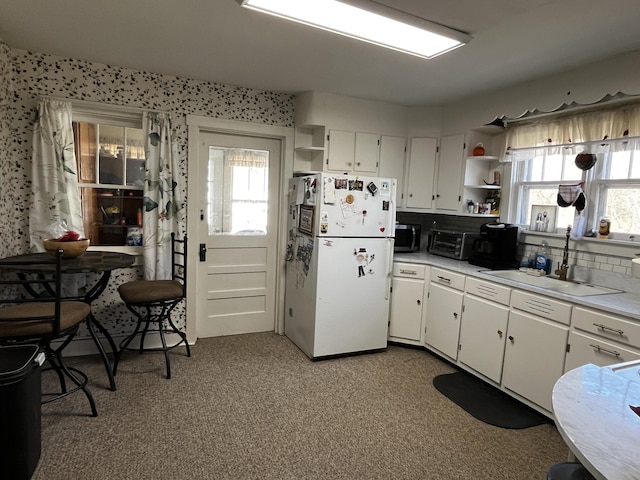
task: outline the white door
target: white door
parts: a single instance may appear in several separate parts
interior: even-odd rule
[[[393,245],[392,239],[378,238],[317,238],[314,255],[317,255],[317,283],[315,295],[316,312],[315,325],[314,353],[315,357],[386,348],[387,344]],[[309,295],[308,300],[314,304],[313,295]]]
[[[433,138],[412,138],[406,190],[407,196],[405,204],[409,208],[432,208],[432,203],[437,150],[437,140]]]
[[[355,156],[355,132],[336,130],[331,130],[329,133],[327,169],[343,172],[350,172],[354,169],[353,164]]]
[[[396,206],[399,208],[404,207],[404,178],[406,150],[406,138],[402,137],[388,136],[382,135],[380,145],[380,161],[379,176],[383,178],[395,178],[397,191]]]
[[[568,335],[568,327],[557,323],[512,310],[509,316],[507,338],[502,382],[504,387],[524,397],[549,411],[552,411],[552,392],[554,384],[563,375],[565,355]]]
[[[464,295],[464,311],[461,319],[459,349],[459,361],[469,366],[497,383],[501,381],[509,308],[505,306],[471,295]]]
[[[190,180],[199,182],[200,211],[197,241],[189,243],[201,253],[197,268],[197,311],[200,312],[196,321],[197,337],[205,337],[274,330],[276,306],[276,271],[281,140],[241,135],[201,132],[197,179],[190,175]]]
[[[464,135],[455,135],[442,137],[441,141],[436,190],[436,208],[446,210],[458,210],[461,202],[461,192],[463,163],[465,150]]]
[[[463,299],[463,293],[432,282],[429,287],[429,293],[427,305],[427,314],[425,338],[426,344],[438,350],[455,361],[457,357],[461,315]]]
[[[393,277],[393,286],[390,305],[389,326],[389,337],[394,337],[412,340],[417,342],[421,341],[424,288],[425,284],[423,280],[409,278]]]

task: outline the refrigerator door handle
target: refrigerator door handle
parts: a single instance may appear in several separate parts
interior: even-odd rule
[[[393,265],[394,243],[394,238],[387,238],[388,243],[387,247],[388,251],[388,262],[386,282],[385,296],[385,300],[389,301],[390,297],[391,290],[391,286],[393,271]]]

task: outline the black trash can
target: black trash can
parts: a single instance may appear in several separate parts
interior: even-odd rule
[[[41,447],[41,366],[44,356],[37,345],[19,345],[14,346],[0,346],[0,426],[0,471],[3,477],[17,480],[30,479],[40,459]]]

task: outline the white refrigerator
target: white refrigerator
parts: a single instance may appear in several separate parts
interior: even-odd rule
[[[396,179],[316,173],[294,177],[289,184],[288,241],[285,305],[285,334],[311,359],[345,354],[383,349],[387,346],[388,321],[392,270],[396,197]]]

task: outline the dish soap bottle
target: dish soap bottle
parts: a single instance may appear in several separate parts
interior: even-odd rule
[[[552,266],[552,262],[551,258],[550,249],[548,244],[544,239],[541,244],[540,252],[536,253],[534,265],[534,269],[544,270],[549,275]]]

